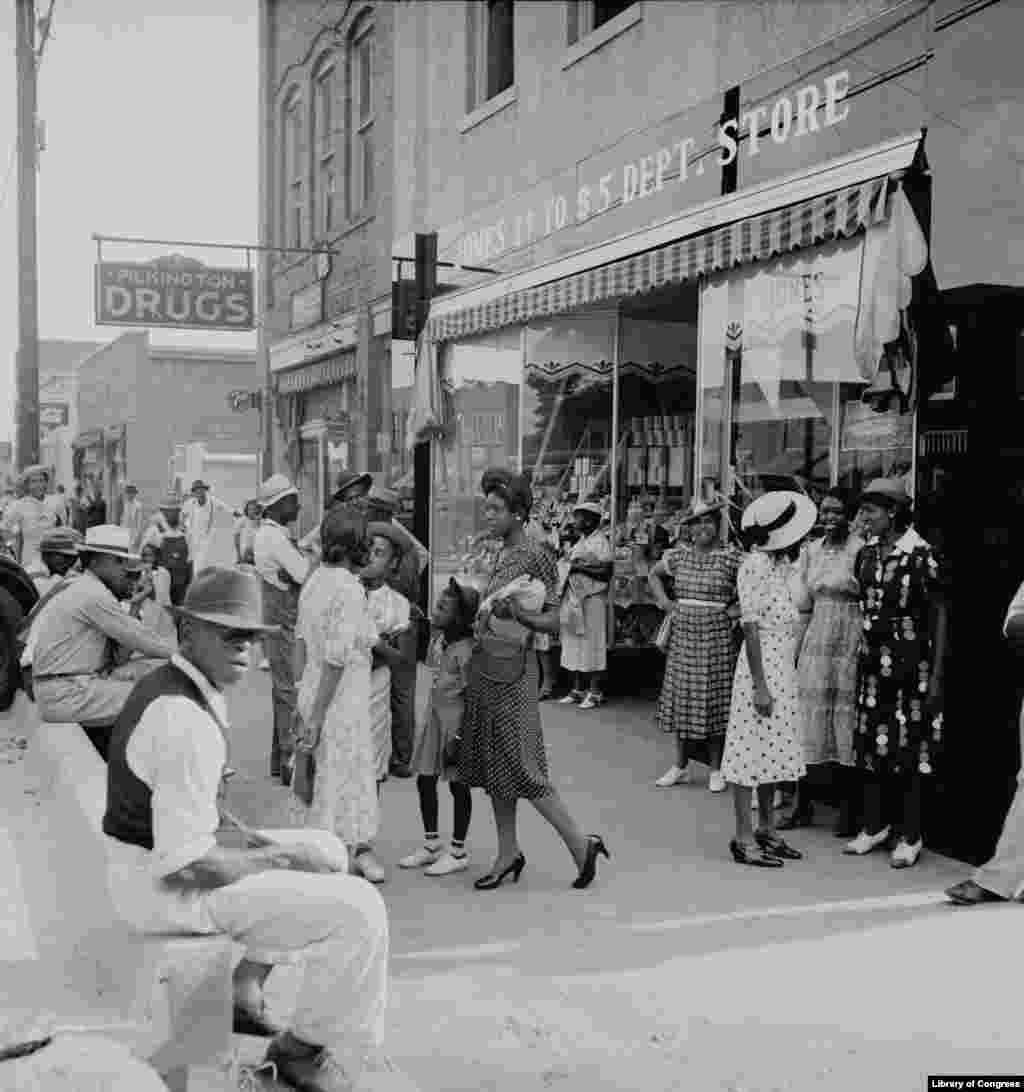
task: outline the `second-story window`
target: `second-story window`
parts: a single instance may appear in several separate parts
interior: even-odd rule
[[[514,0],[471,0],[468,9],[468,55],[467,112],[472,111],[514,84]]]
[[[283,155],[283,214],[282,235],[286,245],[292,247],[303,247],[304,198],[304,184],[307,168],[304,110],[301,97],[297,89],[291,92],[285,101],[282,118],[284,142]]]
[[[314,187],[314,214],[315,220],[314,235],[322,238],[327,236],[337,227],[336,192],[335,118],[336,70],[334,58],[327,58],[320,63],[315,72],[313,81]]]
[[[350,216],[356,214],[372,202],[375,192],[373,127],[375,114],[373,78],[374,50],[373,22],[363,22],[357,26],[350,41],[349,60],[350,91],[348,212]]]
[[[569,0],[568,17],[568,44],[573,44],[635,4],[636,0]]]

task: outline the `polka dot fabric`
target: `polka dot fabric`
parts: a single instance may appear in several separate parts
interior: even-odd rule
[[[741,650],[737,663],[721,771],[727,782],[753,788],[759,785],[798,780],[806,773],[798,736],[800,711],[795,663],[795,629],[799,616],[794,601],[794,572],[790,563],[759,551],[747,556],[740,567],[737,584],[744,623],[758,625],[765,679],[774,702],[771,717],[760,717],[754,707],[754,686],[746,649]]]

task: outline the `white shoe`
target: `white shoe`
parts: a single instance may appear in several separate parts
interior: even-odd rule
[[[727,784],[725,779],[721,772],[716,770],[711,772],[708,785],[709,791],[713,793],[721,793],[727,790]]]
[[[441,858],[443,852],[440,846],[434,849],[424,845],[399,861],[397,866],[403,869],[415,869],[434,864]]]
[[[598,707],[604,703],[604,699],[601,695],[589,692],[584,698],[579,707],[581,711],[591,710]]]
[[[557,701],[559,705],[573,705],[577,704],[581,701],[583,696],[577,692],[573,691]]]
[[[688,769],[673,765],[667,772],[655,781],[656,787],[663,788],[667,788],[674,787],[678,785],[687,784],[690,780],[690,774]]]
[[[462,871],[469,867],[469,857],[467,852],[460,856],[455,856],[449,851],[445,851],[431,866],[425,869],[425,874],[431,876],[443,876]]]
[[[923,847],[923,840],[919,839],[916,843],[911,844],[901,837],[891,855],[890,861],[892,868],[905,868],[915,866]]]
[[[885,843],[890,835],[890,827],[887,826],[876,834],[872,835],[863,830],[850,842],[845,846],[843,853],[850,855],[866,855]]]
[[[370,851],[365,851],[356,855],[354,862],[356,873],[372,884],[383,884],[387,878],[386,871]]]

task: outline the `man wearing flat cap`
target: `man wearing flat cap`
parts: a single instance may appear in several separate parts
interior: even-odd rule
[[[78,551],[84,573],[52,600],[37,620],[32,683],[42,721],[80,723],[104,759],[111,728],[134,683],[111,676],[122,652],[136,652],[153,659],[167,660],[175,650],[121,608],[120,601],[131,598],[141,559],[131,551],[129,531],[109,524],[89,529]]]
[[[299,593],[309,571],[309,561],[293,543],[287,529],[297,521],[300,509],[298,491],[284,474],[274,474],[262,484],[257,499],[262,512],[262,520],[253,540],[253,551],[256,571],[262,582],[264,618],[275,629],[264,641],[272,681],[273,727],[270,760],[271,777],[280,777],[286,785],[290,780],[290,767],[295,738],[296,685],[293,662]]]
[[[381,1052],[381,1025],[387,1001],[388,915],[378,892],[362,879],[348,874],[347,849],[332,833],[318,830],[254,831],[235,819],[220,803],[230,735],[225,691],[247,675],[253,638],[271,633],[263,620],[259,579],[250,573],[213,566],[194,580],[180,608],[181,648],[171,661],[136,685],[118,718],[111,738],[103,830],[107,837],[108,885],[116,911],[127,924],[145,933],[225,934],[245,948],[234,975],[234,1032],[271,1038],[265,1061],[275,1066],[279,1080],[305,1092],[348,1092],[371,1086],[381,1092],[411,1092],[412,1087]],[[287,1029],[277,1027],[266,1012],[262,987],[277,963],[297,963],[302,975],[296,1007]],[[239,831],[246,848],[224,845],[222,819]]]
[[[24,491],[24,495],[10,504],[5,511],[0,529],[15,540],[14,552],[16,558],[31,578],[44,574],[39,547],[44,536],[57,527],[57,517],[52,506],[45,501],[49,480],[49,470],[38,464],[26,468],[20,476],[19,483]]]

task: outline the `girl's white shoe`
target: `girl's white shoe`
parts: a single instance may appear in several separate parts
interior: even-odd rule
[[[398,866],[404,869],[415,869],[436,863],[442,855],[442,847],[433,848],[423,845],[416,850],[399,861]]]
[[[425,869],[425,874],[434,877],[447,875],[466,870],[469,866],[469,856],[467,852],[460,856],[455,856],[449,851],[445,851],[435,862]]]
[[[715,793],[721,793],[726,790],[727,784],[724,777],[721,772],[716,770],[711,772],[708,787],[710,792]]]
[[[663,788],[668,788],[688,783],[690,779],[689,769],[681,768],[677,765],[673,765],[667,772],[655,781],[656,787]]]
[[[891,855],[890,861],[892,868],[906,868],[915,865],[920,855],[923,845],[923,840],[919,839],[915,844],[908,843],[905,838],[900,838]]]

